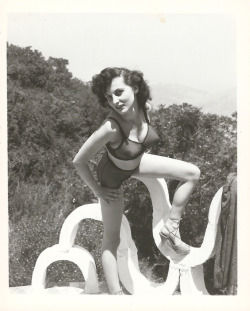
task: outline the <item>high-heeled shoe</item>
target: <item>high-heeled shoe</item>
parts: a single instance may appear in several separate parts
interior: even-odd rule
[[[170,219],[175,225],[171,231],[167,225],[167,222],[164,226],[164,227],[167,231],[167,233],[161,231],[160,234],[163,243],[166,244],[165,246],[172,248],[176,254],[184,256],[190,253],[190,249],[189,245],[183,242],[180,237],[177,236],[177,231],[178,231],[181,218],[179,219]],[[176,243],[176,239],[179,239],[179,243]]]

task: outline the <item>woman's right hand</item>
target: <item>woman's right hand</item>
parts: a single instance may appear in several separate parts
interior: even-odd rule
[[[97,189],[94,192],[97,197],[103,200],[107,203],[109,204],[110,201],[114,201],[119,199],[121,197],[121,193],[120,189],[115,189],[104,187],[100,185],[99,185]]]

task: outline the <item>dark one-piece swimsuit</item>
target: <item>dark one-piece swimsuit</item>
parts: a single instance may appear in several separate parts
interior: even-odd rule
[[[120,160],[131,160],[135,159],[141,155],[151,147],[159,138],[157,134],[153,128],[149,123],[148,117],[146,118],[148,125],[148,129],[147,134],[143,142],[141,143],[131,140],[127,137],[118,121],[114,118],[110,117],[107,119],[111,119],[117,123],[122,137],[122,140],[119,146],[115,148],[112,148],[109,143],[106,144],[106,148],[112,156]],[[135,168],[131,170],[123,170],[116,166],[110,159],[107,150],[101,159],[98,164],[97,170],[97,174],[98,180],[102,186],[109,188],[118,189],[125,180],[129,178],[134,174],[137,169],[139,165]]]

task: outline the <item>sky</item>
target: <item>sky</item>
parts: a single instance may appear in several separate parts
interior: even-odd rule
[[[181,15],[134,15],[130,14],[120,15],[96,15],[28,14],[8,14],[8,41],[19,46],[30,46],[41,51],[46,58],[50,56],[69,59],[69,69],[75,76],[83,80],[90,80],[92,76],[106,66],[119,65],[139,68],[145,73],[145,77],[152,83],[176,83],[210,91],[236,86],[236,42],[234,22],[231,17],[219,13],[224,12],[229,12],[237,16],[238,63],[237,63],[239,79],[238,83],[239,119],[238,145],[239,149],[239,178],[240,184],[238,197],[240,205],[244,207],[249,200],[249,159],[250,155],[249,140],[249,122],[250,116],[249,93],[250,64],[249,60],[250,42],[249,2],[241,0],[230,0],[178,1],[160,1],[165,4],[159,5],[160,0],[144,1],[142,6],[137,0],[131,1],[127,0],[123,2],[130,10],[160,12],[166,11],[189,12],[215,12],[215,14]],[[0,191],[6,208],[1,209],[2,231],[1,245],[4,250],[2,258],[4,265],[8,262],[8,217],[7,200],[8,196],[7,185],[7,117],[7,105],[1,105],[0,143],[1,153],[0,161],[2,174]],[[72,11],[69,5],[78,3],[82,5],[81,11],[85,11],[86,2],[94,3],[97,1],[31,0],[8,0],[11,11],[36,11],[40,9],[50,11],[51,5],[54,11]],[[223,306],[220,302],[221,309],[227,308],[232,310],[240,306],[244,307],[249,306],[249,272],[244,267],[248,265],[249,253],[248,248],[240,247],[239,270],[241,290],[239,295],[232,300],[223,300]],[[20,309],[20,305],[29,310],[31,301],[27,298],[27,308],[25,300],[11,298],[5,288],[8,281],[8,265],[1,279],[3,297],[2,302],[9,310],[11,305],[13,310]],[[249,234],[249,209],[245,209],[239,218],[240,227],[239,235],[244,244],[246,238]],[[69,301],[78,311],[79,301],[64,300],[60,297],[60,306],[56,300],[55,310],[67,310]],[[211,300],[197,299],[203,309],[210,310],[215,306]],[[158,299],[145,300],[145,309],[151,304],[153,308],[162,307],[162,301]],[[94,9],[110,10],[106,5],[107,0],[100,0]],[[0,38],[5,40],[2,30],[3,19],[2,14],[4,10],[1,5],[0,16],[1,27]],[[134,301],[136,309],[141,309],[142,300]],[[95,300],[93,305],[103,307],[103,300]],[[1,92],[1,103],[6,102],[5,93]],[[153,2],[154,6],[144,9],[148,2]],[[46,309],[39,299],[39,310]],[[186,300],[180,302],[185,309]],[[5,64],[1,68],[4,74]],[[0,63],[3,64],[3,58],[0,58]],[[1,81],[6,82],[5,76]],[[115,3],[122,4],[122,0]],[[194,310],[198,309],[195,303]],[[15,303],[15,308],[11,302]]]
[[[151,84],[177,84],[212,93],[236,87],[236,45],[235,22],[231,15],[219,14],[135,14],[128,13],[122,14],[88,13],[72,14],[59,14],[13,13],[8,15],[7,42],[23,47],[31,46],[41,52],[46,59],[50,56],[69,60],[68,68],[74,76],[84,81],[90,81],[93,75],[100,72],[103,68],[111,66],[119,66],[141,70],[144,74],[145,79]]]

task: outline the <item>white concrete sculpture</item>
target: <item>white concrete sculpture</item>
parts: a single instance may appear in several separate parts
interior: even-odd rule
[[[190,247],[190,253],[178,262],[169,257],[169,253],[167,248],[163,247],[159,233],[164,223],[168,218],[171,207],[166,183],[164,179],[140,178],[139,179],[146,185],[150,193],[153,207],[153,234],[155,242],[157,246],[164,256],[170,260],[170,265],[168,275],[166,282],[162,284],[156,283],[152,283],[140,272],[137,254],[137,249],[131,235],[130,225],[125,215],[123,215],[120,235],[121,239],[117,254],[118,270],[120,279],[126,289],[132,294],[143,294],[147,293],[155,295],[172,295],[180,284],[181,295],[194,294],[208,294],[204,283],[203,266],[202,264],[212,256],[217,232],[217,225],[220,213],[221,197],[223,188],[219,189],[212,201],[209,212],[208,223],[203,242],[200,248]],[[94,260],[91,254],[86,250],[79,246],[74,245],[76,235],[79,223],[84,219],[89,218],[102,221],[100,203],[95,203],[84,205],[79,207],[70,214],[65,221],[62,227],[59,239],[59,244],[45,250],[41,253],[36,263],[32,278],[32,287],[35,291],[45,289],[46,268],[53,262],[59,260],[68,260],[74,262],[80,267],[86,282],[85,289],[85,293],[90,293],[94,294],[99,292],[98,282]]]
[[[96,268],[94,260],[91,254],[85,249],[81,247],[76,245],[67,250],[62,250],[60,244],[58,244],[46,249],[42,252],[38,258],[33,272],[32,279],[32,291],[37,293],[41,293],[46,287],[46,275],[47,267],[52,263],[61,260],[65,260],[70,261],[74,263],[79,267],[83,274],[85,281],[85,288],[84,292],[90,294],[99,292],[99,286],[96,272]]]

